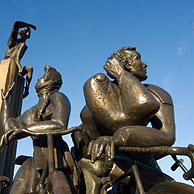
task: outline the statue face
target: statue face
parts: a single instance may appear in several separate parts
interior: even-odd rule
[[[49,78],[49,71],[50,67],[49,66],[45,66],[44,70],[45,72],[43,76],[39,79],[38,80],[36,86],[43,85]]]
[[[22,39],[26,39],[25,40],[30,38],[31,32],[30,28],[26,28],[28,27],[25,28],[19,32],[20,35]]]
[[[38,94],[48,93],[53,91],[56,90],[57,90],[61,87],[62,83],[62,79],[60,73],[55,69],[49,66],[45,66],[44,70],[45,72],[43,76],[39,79],[38,80],[36,84],[35,88]]]
[[[136,51],[125,51],[126,55],[128,56],[126,60],[125,68],[128,70],[141,81],[143,81],[147,79],[147,74],[146,70],[147,66],[146,64],[142,62],[141,57],[141,55]]]

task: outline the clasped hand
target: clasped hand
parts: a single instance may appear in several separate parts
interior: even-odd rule
[[[106,63],[104,67],[104,68],[107,72],[110,77],[114,79],[118,79],[119,76],[125,71],[123,65],[118,61],[114,58],[113,59],[109,59]]]
[[[104,155],[112,159],[114,158],[114,144],[113,137],[111,136],[102,136],[100,137],[99,137],[95,140],[94,140],[89,143],[88,150],[87,154],[91,156],[91,161],[92,163],[101,158],[103,153],[104,154],[106,154]]]
[[[2,137],[1,136],[0,146],[1,148],[4,144],[8,144],[17,139],[19,139],[20,136],[22,136],[22,134],[27,130],[19,128],[13,128],[15,129],[11,129],[4,133]]]
[[[19,139],[25,137],[28,133],[28,129],[27,131],[26,127],[24,123],[18,123],[18,121],[17,120],[13,118],[9,118],[6,123],[5,126],[5,133],[2,135],[0,143],[0,149],[4,144],[8,144],[13,141],[17,139]]]

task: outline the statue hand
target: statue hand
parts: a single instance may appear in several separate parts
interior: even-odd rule
[[[25,134],[26,130],[25,129],[17,128],[13,129],[11,129],[3,134],[3,135],[0,142],[0,149],[4,144],[8,144],[17,139],[21,139],[26,133]]]
[[[104,68],[110,77],[116,79],[119,77],[124,70],[124,68],[121,63],[114,58],[107,61],[107,62],[104,66]]]
[[[31,29],[36,30],[36,26],[32,24],[28,23],[28,27],[33,28]]]
[[[26,22],[20,21],[16,21],[14,24],[14,28],[19,29],[20,28],[29,27],[35,30],[36,30],[36,26],[32,24]]]
[[[101,157],[103,153],[107,156],[111,158],[112,160],[114,157],[114,142],[112,137],[110,136],[104,136],[97,138],[97,139],[90,142],[88,147],[88,151],[87,154],[91,156],[91,161],[94,162]]]
[[[12,141],[9,141],[10,134],[11,135],[14,133],[15,129],[12,129],[10,130],[6,132],[5,132],[1,138],[0,144],[0,148],[5,144],[7,144],[11,142]]]

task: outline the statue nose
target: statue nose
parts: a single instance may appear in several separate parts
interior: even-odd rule
[[[147,64],[144,63],[143,66],[145,68],[147,68]]]
[[[50,68],[51,67],[47,65],[46,67],[45,65],[45,71],[48,71]]]

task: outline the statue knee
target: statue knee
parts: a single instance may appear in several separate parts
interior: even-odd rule
[[[106,75],[102,74],[104,73],[98,73],[100,74],[96,74],[93,78],[97,81],[103,82],[109,80]]]
[[[93,90],[95,91],[99,89],[100,88],[102,88],[102,86],[108,86],[109,80],[106,75],[102,74],[104,73],[101,73],[97,74],[89,79],[85,84],[85,88],[87,88],[87,90],[91,90],[89,91]]]
[[[13,184],[10,191],[10,194],[14,194],[19,193],[23,194],[27,193],[27,189],[29,184],[29,177],[31,176],[32,166],[32,159],[30,158],[31,159],[27,159],[20,168],[16,174],[16,176],[15,176]]]

